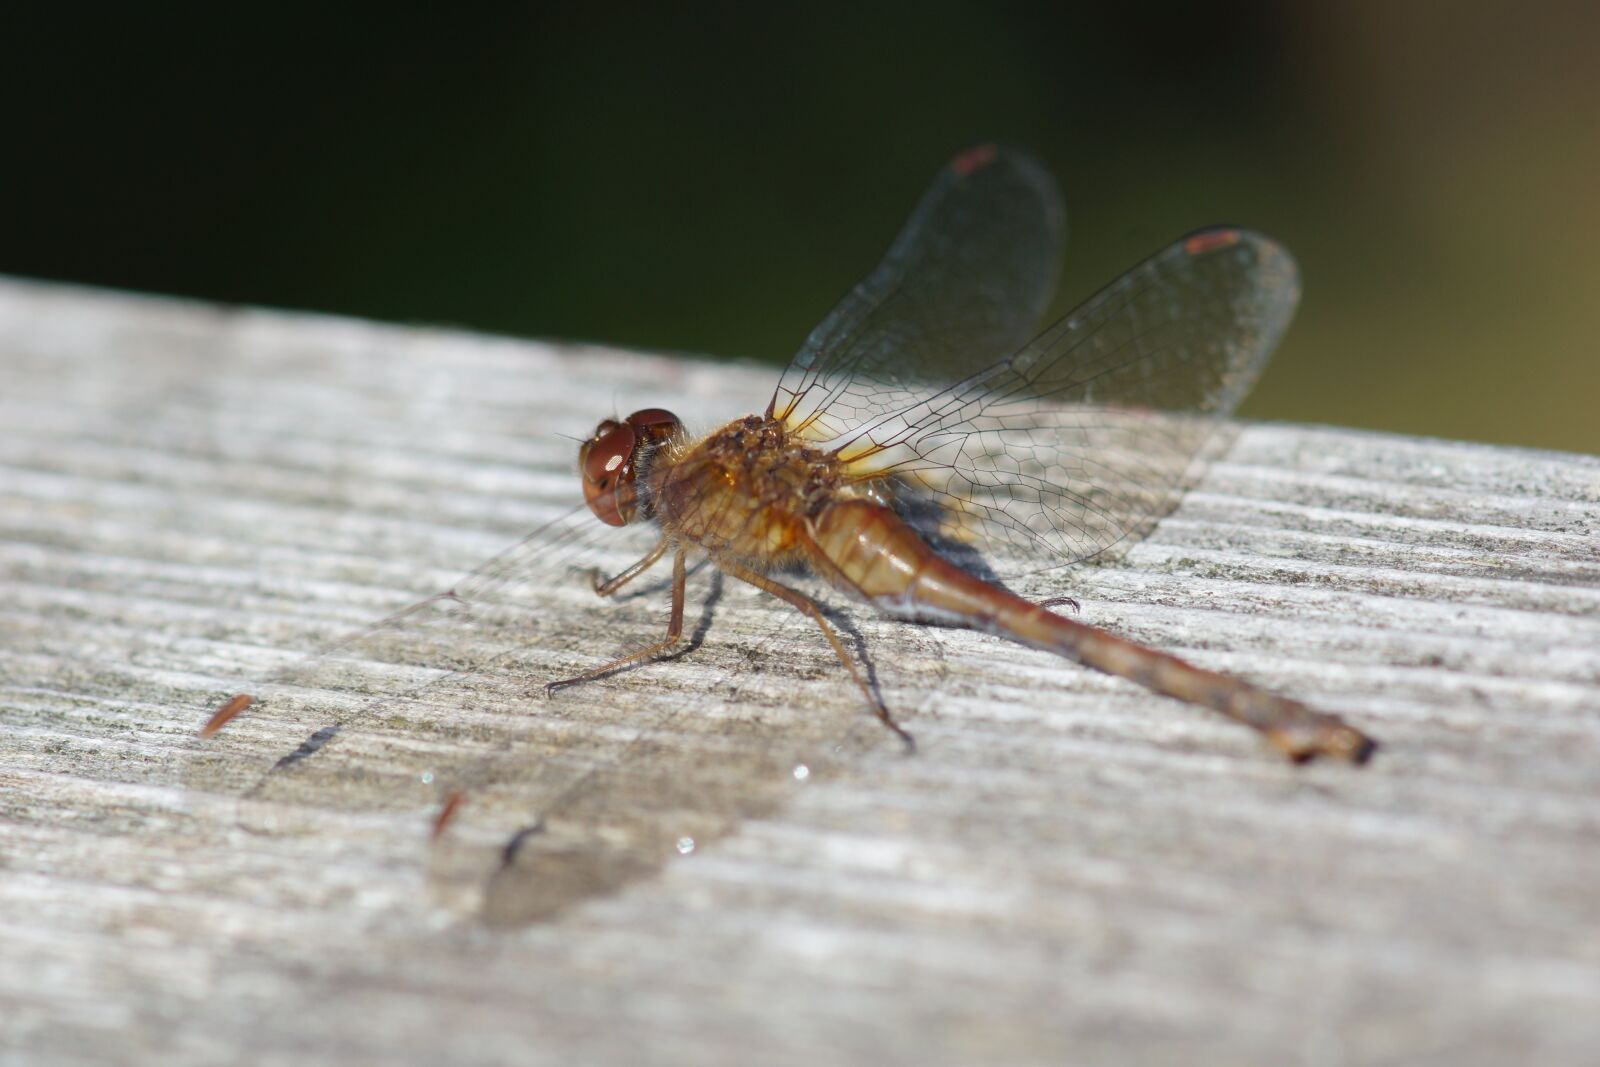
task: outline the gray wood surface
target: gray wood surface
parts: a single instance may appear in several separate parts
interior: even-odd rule
[[[813,629],[757,593],[696,573],[689,618],[702,640],[684,656],[545,699],[539,685],[654,637],[667,602],[659,582],[616,604],[594,600],[575,567],[625,561],[631,542],[570,553],[541,542],[473,585],[472,614],[445,603],[308,666],[301,654],[437,589],[576,501],[572,442],[601,416],[661,403],[703,427],[763,405],[773,371],[9,282],[0,287],[0,1053],[8,1062],[767,1063],[1593,1063],[1600,1043],[1600,468],[1596,459],[1310,427],[1251,424],[1173,515],[1119,563],[1036,579],[1027,592],[1075,595],[1087,620],[1345,714],[1384,743],[1372,765],[1289,767],[1231,724],[981,634],[912,627],[838,605],[921,751],[909,758],[873,723]],[[242,689],[263,701],[211,742],[193,735],[211,705]],[[460,789],[468,800],[437,844],[428,829],[442,797]]]

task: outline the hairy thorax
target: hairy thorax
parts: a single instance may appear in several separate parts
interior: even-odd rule
[[[725,426],[697,443],[681,446],[658,458],[648,476],[655,519],[669,536],[699,545],[715,556],[734,557],[759,565],[784,563],[798,552],[806,520],[839,493],[845,482],[837,460],[790,437],[778,421],[750,415]]]

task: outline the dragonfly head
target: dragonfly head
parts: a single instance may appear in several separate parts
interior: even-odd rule
[[[681,424],[675,415],[665,410],[651,408],[635,412],[622,421],[608,419],[600,423],[593,435],[580,446],[579,463],[586,503],[597,517],[609,525],[620,526],[630,523],[637,517],[638,501],[636,478],[644,462],[661,444],[681,431]]]

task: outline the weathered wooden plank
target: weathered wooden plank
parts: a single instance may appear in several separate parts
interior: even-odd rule
[[[813,632],[757,595],[696,576],[705,639],[689,655],[544,702],[537,684],[647,638],[661,624],[662,592],[601,605],[575,580],[508,589],[478,628],[438,617],[363,644],[364,667],[325,663],[204,745],[192,735],[210,705],[258,676],[433,589],[561,511],[575,497],[570,440],[604,414],[664,403],[702,425],[761,406],[771,371],[8,282],[0,294],[0,1049],[26,1059],[339,1061],[584,1062],[1045,1061],[1586,1062],[1600,1026],[1600,461],[1581,457],[1293,426],[1251,425],[1176,512],[1121,563],[1042,579],[1037,588],[1078,597],[1086,619],[1344,713],[1385,742],[1370,767],[1288,767],[1228,723],[983,635],[922,629],[846,611],[922,751],[910,759],[873,727]],[[518,879],[485,881],[510,833],[544,814]],[[433,849],[427,823],[448,782],[473,786],[458,827]],[[490,927],[476,917],[500,892],[503,919],[556,899],[548,921]],[[660,842],[660,862],[640,871],[594,845]],[[275,772],[272,764],[328,730],[319,750]],[[619,891],[586,896],[582,878]]]

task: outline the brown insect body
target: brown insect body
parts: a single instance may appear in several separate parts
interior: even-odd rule
[[[1334,715],[1059,615],[945,560],[888,504],[888,478],[903,477],[911,493],[1015,546],[1064,562],[1092,557],[1137,533],[1175,499],[1207,439],[1204,429],[1234,409],[1288,324],[1299,296],[1298,273],[1290,255],[1272,239],[1233,227],[1206,229],[1173,242],[1041,333],[1036,326],[1052,295],[1063,218],[1055,186],[1035,161],[1020,153],[982,145],[956,157],[935,181],[879,267],[812,332],[781,378],[765,413],[735,420],[696,442],[670,412],[653,408],[601,422],[578,452],[584,499],[596,518],[612,527],[653,520],[662,538],[645,557],[611,578],[594,575],[594,591],[607,597],[672,554],[671,614],[664,639],[550,687],[588,681],[670,650],[682,640],[688,554],[702,550],[718,568],[791,604],[814,620],[881,720],[909,743],[814,601],[769,576],[778,567],[802,562],[839,590],[893,615],[983,630],[1058,655],[1219,713],[1258,731],[1290,758],[1334,757],[1360,762],[1374,750],[1372,739]],[[207,733],[250,703],[242,695],[217,710]]]
[[[835,587],[890,614],[990,632],[1135,681],[1155,691],[1210,708],[1259,730],[1283,753],[1298,761],[1322,754],[1360,761],[1370,753],[1371,741],[1338,719],[1230,676],[1209,671],[1062,616],[965,571],[939,555],[884,500],[877,483],[852,480],[835,454],[806,446],[771,417],[750,416],[723,427],[697,443],[685,444],[680,426],[652,456],[635,460],[649,484],[645,514],[663,530],[661,554],[671,545],[682,557],[689,542],[729,573],[816,612],[808,599],[761,574],[795,560],[805,563]],[[893,725],[873,692],[867,691],[876,711]]]
[[[793,441],[777,420],[751,415],[726,425],[695,444],[667,443],[648,468],[650,515],[671,539],[693,543],[719,562],[737,562],[763,570],[809,558],[807,528],[830,502],[855,493],[836,456]]]

